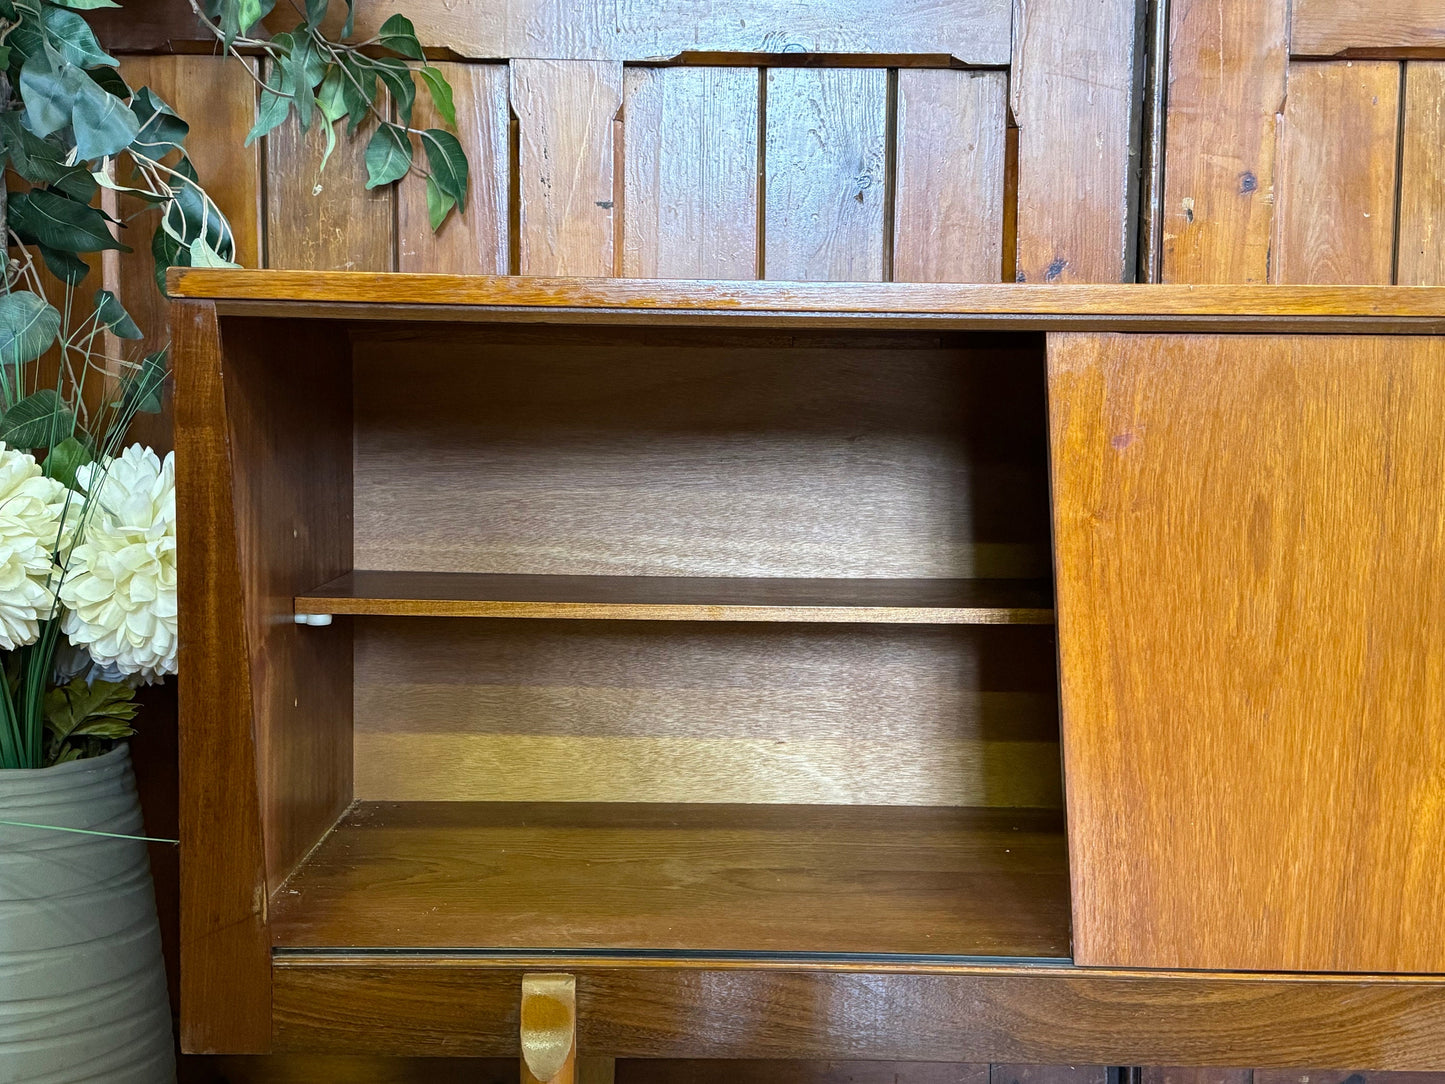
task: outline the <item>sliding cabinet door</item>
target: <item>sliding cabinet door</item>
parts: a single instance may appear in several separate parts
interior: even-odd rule
[[[1062,334],[1050,338],[1049,371],[1062,699],[1076,960],[1084,965],[1371,972],[1445,972],[1445,341],[1426,337]]]

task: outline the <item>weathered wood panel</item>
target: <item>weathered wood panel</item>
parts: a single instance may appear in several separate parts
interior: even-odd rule
[[[453,213],[437,234],[430,227],[423,177],[413,175],[403,181],[397,193],[397,229],[398,269],[402,271],[475,274],[504,274],[508,273],[509,155],[508,69],[501,65],[438,62],[437,66],[453,87],[458,137],[468,157],[470,182],[466,204]],[[416,128],[447,128],[426,93],[417,99],[413,123]],[[338,153],[361,154],[360,146],[343,147]]]
[[[1445,285],[1445,62],[1411,61],[1405,67],[1403,146],[1401,160],[1396,282],[1400,285]]]
[[[424,44],[447,47],[462,56],[478,59],[529,57],[625,61],[676,56],[682,52],[745,53],[952,54],[967,63],[1005,65],[1009,60],[1011,0],[882,0],[866,5],[853,0],[813,0],[805,5],[785,0],[730,0],[726,3],[698,3],[693,0],[518,0],[505,4],[460,5],[442,0],[418,0],[405,8]],[[359,38],[370,36],[395,9],[391,4],[360,3],[356,23]],[[331,20],[339,27],[342,15],[338,9]],[[297,21],[288,11],[283,27]]]
[[[887,130],[887,72],[883,69],[778,68],[767,71],[765,158],[765,278],[788,280],[876,281],[884,279]]]
[[[1298,62],[1290,65],[1288,93],[1281,125],[1272,280],[1281,283],[1322,283],[1387,284],[1392,281],[1400,71],[1397,62]]]
[[[1162,282],[1261,283],[1269,281],[1276,185],[1277,119],[1284,107],[1287,63],[1287,0],[1252,0],[1248,3],[1221,3],[1217,0],[1172,0],[1164,170]]]
[[[1007,78],[1005,73],[905,69],[898,72],[893,252],[893,280],[901,281],[999,282],[1002,262],[1007,116]]]
[[[519,124],[519,258],[521,274],[605,276],[615,272],[615,118],[622,104],[622,66],[618,63],[590,61],[515,60],[511,65],[511,105]]]
[[[326,142],[325,126],[319,120],[303,133],[294,115],[266,137],[266,266],[270,268],[320,270],[395,271],[393,190],[390,185],[367,192],[364,150],[375,121],[366,121],[349,143],[343,133],[323,173],[320,169]]]
[[[1297,56],[1325,57],[1343,55],[1376,56],[1406,56],[1445,52],[1445,3],[1440,0],[1336,0],[1294,0],[1291,21],[1291,50]]]
[[[1435,338],[1232,336],[1062,335],[1052,339],[1049,362],[1063,713],[1076,961],[1086,965],[1338,972],[1439,972],[1445,969],[1445,931],[1438,919],[1445,889],[1445,782],[1439,767],[1445,740],[1445,628],[1436,603],[1445,585],[1445,342]]]
[[[627,277],[731,279],[756,279],[758,264],[759,70],[752,68],[684,67],[628,69],[625,83],[625,190],[622,213],[623,233],[622,273]]]
[[[1135,105],[1135,38],[1137,7],[1134,0],[1032,0],[1017,5],[1011,83],[1012,109],[1019,128],[1018,206],[1016,276],[1020,282],[1116,282],[1133,278],[1131,195],[1134,176],[1130,137]]]

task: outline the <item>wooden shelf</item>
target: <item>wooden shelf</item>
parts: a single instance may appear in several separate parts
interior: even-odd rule
[[[1379,328],[1435,333],[1445,319],[1445,287],[1133,284],[978,284],[709,281],[173,268],[168,275],[168,293],[174,298],[215,300],[221,313],[395,319],[597,321],[646,319],[650,321],[799,323],[815,320],[885,326],[893,320],[960,326],[1047,329],[1092,328],[1253,330]]]
[[[476,617],[690,621],[940,624],[1052,624],[1054,619],[1048,582],[1032,580],[710,578],[639,576],[490,575],[457,573],[355,571],[294,599],[297,615],[330,614],[385,616]]]
[[[314,949],[443,949],[872,954],[1057,958],[1069,955],[1070,938],[1067,865],[1061,816],[1057,812],[913,807],[446,803],[362,803],[353,807],[271,900],[270,921],[276,947]]]

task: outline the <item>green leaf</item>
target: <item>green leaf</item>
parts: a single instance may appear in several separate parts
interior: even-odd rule
[[[288,76],[282,64],[273,60],[269,64],[270,70],[266,82],[267,89],[262,92],[256,122],[246,137],[244,145],[249,146],[257,139],[267,134],[282,123],[289,114],[292,102],[286,87]]]
[[[275,0],[208,0],[204,7],[208,16],[218,23],[222,31],[225,44],[228,49],[238,35],[250,36],[256,26],[275,7]]]
[[[102,289],[95,294],[94,305],[99,323],[109,329],[121,339],[142,339],[143,334],[126,311],[115,294],[108,290]]]
[[[66,164],[68,149],[62,145],[58,137],[43,139],[25,128],[17,112],[0,111],[0,141],[9,155],[12,167],[26,180],[34,184],[50,184],[77,201],[89,203],[97,189],[96,180],[84,166]]]
[[[18,400],[0,419],[0,438],[8,447],[28,449],[49,447],[74,434],[75,418],[72,412],[65,408],[54,388],[44,388]]]
[[[456,202],[452,196],[442,191],[436,180],[435,176],[428,176],[426,184],[426,195],[430,225],[434,232],[439,229]]]
[[[73,253],[37,243],[36,246],[48,271],[57,278],[71,286],[79,284],[90,273],[90,266]]]
[[[62,60],[54,51],[47,47],[28,57],[22,68],[20,76],[21,97],[26,106],[25,124],[37,137],[45,137],[70,125],[75,102],[86,83],[94,85],[83,72]]]
[[[351,77],[343,80],[342,94],[347,107],[348,123],[348,135],[354,135],[356,130],[369,113],[370,106],[376,96],[377,72],[369,63],[363,63],[352,54],[343,53],[340,58],[341,65]]]
[[[123,383],[120,397],[115,404],[120,422],[125,423],[136,413],[159,413],[162,408],[162,393],[167,372],[168,347],[144,358],[138,367],[127,376]]]
[[[43,465],[47,475],[71,489],[77,489],[77,473],[80,468],[93,462],[93,457],[85,444],[72,436],[65,439],[52,448],[47,455]]]
[[[87,683],[85,676],[78,676],[65,685],[52,688],[44,695],[43,710],[46,731],[50,738],[55,760],[63,756],[62,747],[79,738],[122,739],[135,733],[131,725],[139,710],[134,689],[124,684],[99,680]]]
[[[37,189],[27,192],[12,193],[9,200],[10,222],[22,241],[47,245],[53,248],[74,252],[89,252],[111,249],[127,252],[132,251],[111,235],[106,216],[99,210],[48,190]]]
[[[85,74],[104,90],[123,100],[129,99],[132,95],[131,89],[116,69],[102,66],[86,70]]]
[[[189,251],[162,229],[158,229],[153,232],[151,245],[156,283],[162,295],[167,296],[166,287],[166,274],[171,266],[189,266]]]
[[[394,182],[404,176],[410,168],[412,159],[412,147],[404,130],[395,125],[384,123],[378,127],[368,144],[365,154],[365,160],[368,172],[367,190]]]
[[[328,0],[305,0],[306,25],[308,29],[314,30],[319,27],[326,14],[329,4]]]
[[[309,128],[313,115],[315,100],[315,89],[324,79],[326,66],[324,57],[317,49],[311,37],[298,32],[293,50],[289,58],[288,66],[291,76],[291,90],[301,126],[305,130]]]
[[[412,70],[404,61],[393,58],[380,58],[371,62],[376,73],[386,86],[396,106],[397,118],[402,126],[410,126],[416,92],[412,76]]]
[[[139,129],[131,144],[132,152],[158,162],[173,150],[182,149],[190,126],[176,114],[173,109],[148,87],[142,87],[132,95],[130,108],[139,124]]]
[[[224,268],[237,268],[241,266],[221,257],[211,248],[203,237],[199,237],[191,242],[189,251],[191,259],[190,266],[195,267]]]
[[[71,9],[78,10],[91,10],[105,8],[119,8],[123,6],[113,0],[54,0],[54,2]]]
[[[90,82],[77,96],[74,106],[72,121],[78,158],[88,161],[113,155],[129,146],[140,131],[140,125],[134,113],[119,99]]]
[[[378,36],[378,44],[403,57],[419,60],[424,59],[424,53],[415,32],[414,26],[409,19],[399,13],[393,15],[382,24]]]
[[[345,88],[349,82],[340,66],[333,64],[328,66],[325,76],[317,90],[317,105],[328,122],[335,122],[348,112],[345,96]]]
[[[431,66],[424,66],[417,71],[429,93],[437,112],[447,125],[454,128],[456,124],[456,115],[452,88],[440,70]]]
[[[50,4],[41,4],[41,20],[50,41],[66,61],[82,69],[100,65],[118,67],[118,61],[102,50],[93,32],[83,16],[73,11]]]
[[[34,360],[44,353],[56,339],[61,321],[59,312],[39,295],[28,291],[18,290],[0,297],[0,364],[14,366]]]
[[[354,32],[354,21],[355,15],[354,0],[345,0],[347,11],[347,16],[341,32],[341,38],[344,39],[350,38]]]
[[[456,137],[446,131],[438,129],[426,129],[421,136],[421,141],[427,160],[429,171],[442,191],[459,204],[465,203],[469,177],[469,169],[464,150]]]

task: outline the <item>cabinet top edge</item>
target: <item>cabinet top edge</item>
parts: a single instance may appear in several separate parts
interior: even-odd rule
[[[757,318],[786,322],[799,318],[827,321],[937,320],[1051,327],[1105,328],[1113,322],[1132,330],[1167,328],[1192,320],[1248,325],[1274,330],[1280,320],[1303,323],[1397,321],[1423,324],[1414,331],[1445,328],[1445,287],[1343,286],[1255,286],[1096,284],[1046,285],[663,280],[384,273],[174,268],[167,281],[174,299],[215,301],[222,311],[260,312],[253,303],[265,303],[267,313],[332,318],[449,320],[565,317],[569,323],[658,317],[727,320]]]

